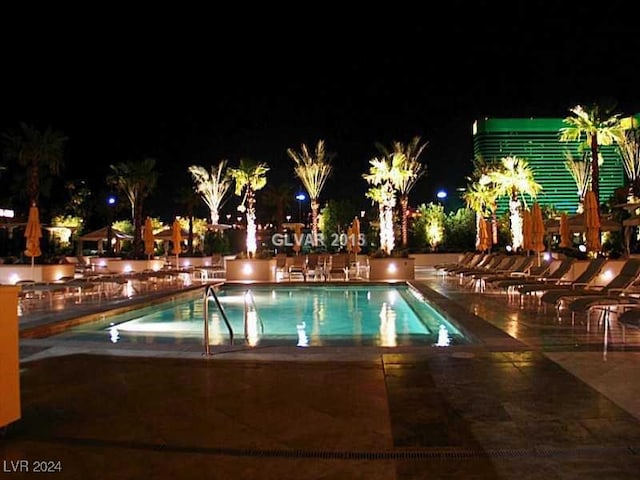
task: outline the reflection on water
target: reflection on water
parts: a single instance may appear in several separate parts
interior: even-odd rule
[[[450,339],[449,333],[445,325],[440,325],[439,328],[438,335],[438,339],[435,345],[441,347],[445,346],[449,346],[451,342],[451,337]]]
[[[259,340],[258,322],[257,313],[254,309],[246,311],[245,339],[250,346],[256,346]]]
[[[296,326],[298,338],[297,346],[304,347],[310,346],[309,345],[309,339],[305,331],[306,325],[304,321],[303,322],[297,325]]]
[[[119,333],[117,326],[113,325],[108,329],[110,340],[113,343],[117,343],[120,338]]]
[[[381,342],[381,346],[390,347],[394,347],[397,345],[396,330],[396,314],[391,305],[384,301],[380,313],[380,324]]]

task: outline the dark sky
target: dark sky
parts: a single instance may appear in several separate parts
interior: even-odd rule
[[[471,167],[472,121],[482,117],[566,117],[571,106],[611,97],[618,101],[618,111],[627,114],[640,112],[637,16],[620,2],[608,2],[592,10],[582,2],[503,2],[451,2],[435,7],[408,3],[375,11],[345,12],[361,7],[341,5],[339,9],[328,3],[306,4],[309,11],[239,6],[232,12],[152,12],[87,14],[82,23],[24,23],[31,27],[29,36],[11,24],[4,33],[3,72],[4,96],[0,110],[0,128],[16,127],[19,121],[58,128],[69,136],[66,177],[87,178],[99,189],[111,163],[150,156],[158,158],[161,181],[157,195],[148,203],[154,214],[172,215],[176,209],[170,194],[177,185],[191,185],[187,165],[211,165],[226,157],[234,167],[243,156],[269,164],[269,184],[296,183],[286,148],[325,139],[328,151],[335,152],[335,173],[326,186],[323,198],[350,197],[368,205],[362,196],[368,185],[360,178],[377,152],[375,143],[407,142],[416,134],[430,144],[421,157],[429,172],[412,193],[413,203],[432,202],[438,189],[464,186]]]

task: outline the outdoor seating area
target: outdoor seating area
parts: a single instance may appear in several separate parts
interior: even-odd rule
[[[287,257],[286,254],[276,254],[276,281],[332,281],[367,280],[366,274],[367,270],[356,256],[345,253],[330,254],[310,253]]]
[[[75,305],[101,304],[113,300],[129,298],[172,289],[179,289],[190,284],[192,280],[193,270],[177,269],[155,271],[145,270],[140,272],[120,273],[90,271],[80,277],[69,277],[49,282],[36,282],[29,280],[23,280],[16,283],[20,287],[18,307],[21,315],[33,312],[56,311]]]
[[[591,334],[593,325],[597,325],[598,329],[604,337],[599,337],[601,341],[611,342],[612,330],[618,335],[618,344],[626,344],[628,337],[626,329],[635,327],[640,315],[640,258],[610,260],[602,257],[585,260],[562,258],[549,259],[546,270],[540,276],[517,272],[517,265],[522,264],[522,256],[514,255],[521,259],[509,261],[510,256],[498,254],[471,254],[461,255],[459,263],[435,265],[434,270],[440,283],[449,291],[459,290],[478,294],[488,302],[503,304],[505,309],[518,313],[513,315],[526,316],[529,324],[542,324],[562,329],[568,320],[575,333]],[[495,272],[505,265],[511,265],[511,279],[508,272],[503,276],[496,276]],[[479,281],[487,285],[482,288],[478,287]],[[598,315],[597,321],[592,317]],[[500,279],[492,282],[492,278]],[[544,269],[542,263],[539,268]]]

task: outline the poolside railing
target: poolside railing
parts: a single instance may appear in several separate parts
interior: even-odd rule
[[[219,311],[228,329],[230,338],[230,344],[233,345],[233,330],[224,310],[224,309],[217,296],[213,285],[209,285],[205,290],[204,299],[204,333],[205,355],[210,355],[209,326],[209,301],[212,297],[215,301]]]
[[[264,334],[264,325],[259,315],[255,304],[255,300],[251,291],[252,290],[246,290],[244,297],[244,331],[245,341],[251,346],[255,346],[259,341],[260,335]],[[260,331],[258,331],[258,323],[260,326]]]

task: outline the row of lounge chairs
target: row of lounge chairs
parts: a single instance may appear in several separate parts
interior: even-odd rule
[[[640,326],[640,292],[637,288],[640,281],[640,259],[632,258],[623,261],[618,273],[605,284],[596,284],[595,281],[607,263],[606,258],[596,258],[589,261],[582,272],[575,278],[569,274],[575,265],[575,260],[570,258],[554,260],[535,267],[531,266],[526,274],[520,271],[527,263],[523,261],[507,263],[503,255],[496,254],[490,255],[466,254],[458,264],[450,264],[436,265],[436,269],[442,273],[443,279],[454,278],[461,285],[467,287],[480,280],[484,281],[481,292],[488,288],[497,291],[503,290],[509,294],[516,294],[520,296],[521,307],[525,299],[535,299],[537,305],[545,307],[552,305],[556,310],[559,321],[563,311],[569,311],[574,322],[576,314],[584,314],[588,316],[594,311],[609,312],[612,305],[632,309],[620,316],[620,321],[625,322],[630,326]],[[502,275],[496,275],[495,271],[505,265],[511,265],[510,269]]]

